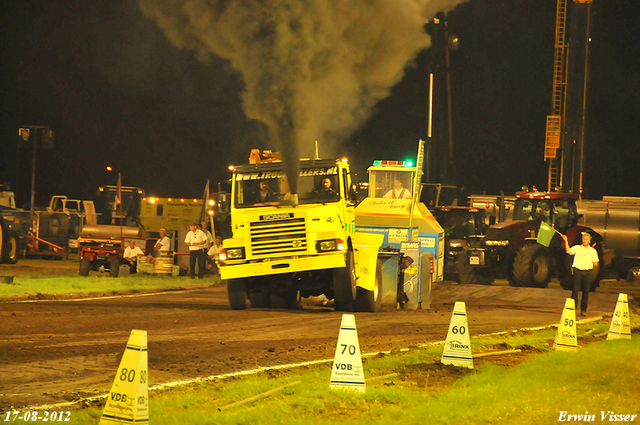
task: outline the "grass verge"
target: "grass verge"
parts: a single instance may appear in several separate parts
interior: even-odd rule
[[[96,273],[86,277],[80,276],[23,275],[15,276],[13,284],[0,284],[0,297],[7,298],[13,297],[22,298],[47,297],[59,295],[76,297],[89,294],[102,294],[131,293],[149,291],[181,289],[206,286],[221,282],[218,278],[208,278],[204,280],[197,279],[193,280],[186,277],[160,276],[153,276],[140,274],[123,276],[114,278]]]
[[[324,423],[355,424],[538,424],[555,423],[569,415],[594,415],[592,421],[570,420],[577,423],[607,422],[601,415],[612,411],[616,414],[640,415],[637,396],[640,392],[640,343],[636,333],[633,340],[604,341],[609,321],[579,325],[579,346],[577,352],[556,352],[551,350],[555,329],[528,331],[472,338],[473,353],[520,348],[523,354],[486,357],[475,360],[476,368],[472,370],[438,364],[443,347],[433,345],[363,359],[367,384],[366,393],[328,390],[332,364],[324,364],[283,371],[270,370],[260,374],[236,379],[218,380],[160,391],[150,393],[150,423],[155,425],[176,424],[300,424]],[[102,405],[72,412],[72,424],[97,424],[102,413]],[[224,407],[269,391],[274,392],[267,397],[229,408]],[[376,380],[375,376],[397,375]],[[640,422],[637,415],[633,421]]]

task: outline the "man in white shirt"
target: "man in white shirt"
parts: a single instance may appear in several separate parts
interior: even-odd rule
[[[125,261],[125,264],[129,265],[130,274],[135,274],[137,271],[137,261],[139,255],[144,255],[144,252],[136,245],[134,240],[130,240],[129,245],[125,248],[124,252],[123,257]]]
[[[394,188],[386,193],[383,197],[385,198],[404,199],[411,199],[411,191],[403,187],[403,182],[398,178],[394,178]]]
[[[219,253],[222,248],[222,240],[221,236],[215,236],[215,242],[211,246],[208,252],[208,260],[210,265],[215,268],[214,272],[214,276],[217,276],[219,273],[219,264],[218,260],[219,256]]]
[[[166,252],[170,251],[170,247],[171,243],[169,238],[166,233],[166,230],[163,228],[159,230],[160,239],[157,242],[154,247],[154,251],[165,252]]]
[[[201,227],[207,238],[207,244],[205,248],[207,250],[210,248],[213,243],[213,238],[211,233],[209,230],[209,222],[207,221],[202,221],[201,226]]]
[[[194,223],[189,226],[190,230],[185,237],[185,242],[189,249],[190,253],[190,277],[195,279],[195,268],[196,260],[198,263],[198,277],[202,279],[205,271],[207,238],[207,235],[202,230],[198,228],[198,225]]]
[[[582,297],[580,306],[581,310],[581,316],[585,316],[587,311],[588,302],[590,287],[593,280],[597,277],[599,261],[598,253],[590,244],[592,238],[590,234],[586,232],[582,232],[582,244],[570,247],[566,235],[561,235],[564,241],[566,254],[574,255],[572,266],[574,278],[574,285],[572,293],[572,297],[575,301],[575,305],[577,310],[579,292],[582,291]]]

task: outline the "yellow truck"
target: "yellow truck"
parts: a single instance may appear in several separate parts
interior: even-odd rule
[[[233,172],[230,205],[232,237],[224,240],[221,255],[221,277],[227,284],[229,301],[231,309],[258,308],[293,308],[298,297],[323,296],[334,300],[335,309],[341,311],[378,311],[381,304],[381,275],[377,262],[377,253],[384,237],[380,235],[355,232],[355,191],[352,187],[349,165],[345,159],[300,159],[297,195],[290,193],[282,162],[275,156],[266,159],[254,154],[250,164],[231,167]]]

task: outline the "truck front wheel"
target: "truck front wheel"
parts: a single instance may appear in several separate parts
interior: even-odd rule
[[[346,254],[346,267],[333,270],[334,307],[336,311],[353,311],[354,307],[354,302],[356,298],[356,281],[354,255],[353,251],[349,250]]]
[[[226,281],[229,303],[232,310],[241,310],[247,308],[247,287],[246,283],[244,279],[231,279]]]
[[[518,252],[514,260],[513,267],[513,278],[517,285],[516,286],[547,288],[551,277],[550,256],[547,248],[541,245],[533,244],[524,247]]]
[[[378,312],[381,310],[382,302],[382,269],[379,263],[376,269],[375,284],[373,292],[357,286],[357,290],[355,302],[355,310],[359,312]]]

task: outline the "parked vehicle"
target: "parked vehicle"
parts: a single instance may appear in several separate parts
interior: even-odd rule
[[[20,256],[19,245],[19,236],[7,221],[0,215],[0,263],[16,264]]]
[[[495,223],[495,216],[487,216],[485,210],[472,207],[454,206],[441,206],[433,209],[432,212],[434,216],[443,229],[445,237],[445,254],[444,277],[447,280],[457,280],[457,263],[462,253],[469,248],[468,238],[474,236],[484,235],[487,229],[490,225]]]
[[[584,200],[577,202],[580,224],[592,228],[603,236],[603,245],[606,258],[609,259],[615,271],[622,277],[627,277],[632,269],[636,269],[640,264],[640,198],[636,197],[606,196],[601,200]]]
[[[566,254],[560,235],[555,235],[548,247],[537,243],[536,238],[541,222],[545,222],[567,236],[571,246],[581,241],[581,232],[590,232],[600,259],[599,275],[592,285],[592,291],[598,286],[604,270],[603,257],[602,236],[592,229],[579,223],[579,217],[576,204],[579,199],[577,194],[553,192],[537,192],[534,187],[533,191],[525,191],[516,193],[512,219],[490,226],[485,237],[472,238],[469,249],[464,252],[458,264],[459,279],[462,284],[491,284],[496,277],[507,278],[511,286],[546,287],[553,276],[558,277],[564,289],[572,289],[572,280],[570,272],[571,257]]]
[[[125,238],[132,239],[146,240],[150,237],[145,230],[139,227],[108,225],[94,225],[92,226],[85,226],[78,240],[79,258],[79,274],[82,276],[88,276],[90,271],[108,271],[111,277],[117,277],[119,274],[120,257],[123,255]]]

